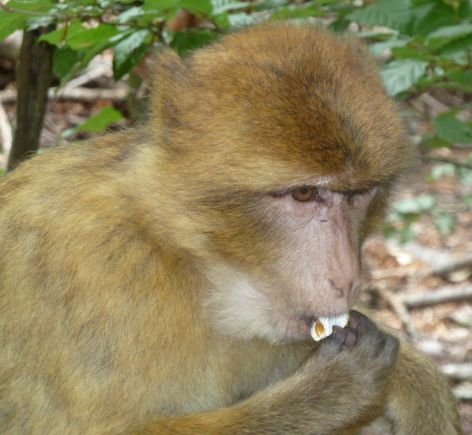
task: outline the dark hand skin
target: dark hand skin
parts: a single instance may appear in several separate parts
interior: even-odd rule
[[[339,411],[343,421],[355,420],[357,424],[361,421],[367,422],[372,420],[372,415],[381,415],[385,402],[385,398],[389,387],[392,370],[396,364],[399,348],[399,339],[379,329],[372,320],[360,312],[353,310],[350,314],[349,322],[346,328],[334,327],[332,335],[322,342],[318,351],[306,364],[303,371],[312,383],[320,381],[320,371],[325,370],[333,375],[332,385],[337,384],[337,394],[322,393],[321,397],[333,400],[333,407],[339,407]],[[314,391],[313,401],[319,401],[320,397],[318,391]],[[345,403],[346,408],[339,406],[347,397],[349,403]],[[345,427],[352,431],[348,423]],[[339,384],[346,383],[344,387]],[[338,430],[343,430],[341,425]],[[356,397],[355,402],[351,399]]]

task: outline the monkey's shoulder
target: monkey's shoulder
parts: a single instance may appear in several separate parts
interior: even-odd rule
[[[128,221],[133,208],[130,204],[133,200],[133,169],[141,149],[148,147],[134,130],[121,132],[100,136],[85,142],[47,150],[23,163],[0,181],[0,225],[15,222],[29,228],[39,226],[55,233],[59,219],[67,223],[68,233],[79,232],[88,225],[92,231],[96,227],[98,232],[104,225],[108,228],[116,226],[121,222]]]
[[[73,194],[101,182],[103,184],[112,178],[115,173],[119,173],[132,160],[138,149],[144,145],[142,138],[134,128],[130,130],[98,136],[83,142],[43,150],[35,156],[23,162],[11,173],[0,180],[0,196],[6,201],[15,197],[26,195],[30,198],[36,194],[40,196],[45,200],[56,197],[62,193],[67,194]]]

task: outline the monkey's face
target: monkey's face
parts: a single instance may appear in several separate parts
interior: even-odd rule
[[[315,319],[321,316],[332,316],[348,312],[356,300],[361,282],[360,259],[361,234],[366,223],[367,212],[378,189],[374,187],[364,191],[338,192],[314,185],[303,184],[261,196],[252,202],[246,201],[237,212],[227,210],[223,232],[214,232],[213,252],[219,251],[221,255],[213,257],[208,270],[208,275],[214,287],[210,289],[207,300],[207,307],[214,316],[218,327],[231,334],[249,338],[255,335],[264,337],[272,341],[308,338],[310,329]]]
[[[355,301],[360,285],[360,250],[362,241],[382,206],[388,186],[407,160],[408,152],[404,142],[402,125],[367,55],[346,41],[310,27],[268,26],[227,37],[217,44],[198,52],[184,64],[174,56],[163,60],[164,86],[158,97],[158,110],[162,117],[160,139],[168,159],[162,172],[166,185],[170,184],[173,198],[178,198],[175,234],[180,243],[205,260],[209,285],[206,305],[217,326],[225,332],[247,338],[261,336],[276,341],[308,337],[310,325],[316,317],[346,313]]]

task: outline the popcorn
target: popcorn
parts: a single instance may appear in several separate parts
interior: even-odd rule
[[[321,317],[315,321],[311,329],[311,336],[315,341],[319,341],[331,335],[333,330],[333,327],[336,326],[344,328],[347,324],[349,319],[349,314],[345,313],[338,316],[330,317]]]

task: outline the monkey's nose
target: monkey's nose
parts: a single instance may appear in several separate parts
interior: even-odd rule
[[[334,290],[335,294],[336,297],[341,298],[349,298],[355,287],[355,285],[354,281],[350,281],[346,283],[335,283],[332,279],[327,280],[329,281],[330,287]]]

